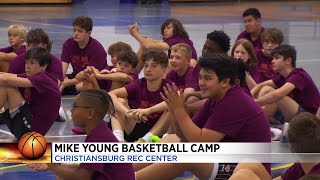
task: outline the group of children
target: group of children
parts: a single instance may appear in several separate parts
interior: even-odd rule
[[[230,38],[225,32],[216,30],[208,34],[199,59],[187,32],[180,21],[173,19],[166,20],[161,27],[162,40],[155,40],[144,36],[139,33],[137,24],[129,25],[129,33],[141,44],[138,53],[133,52],[129,44],[118,42],[111,45],[108,50],[113,65],[107,66],[107,53],[99,42],[91,36],[93,22],[89,17],[83,16],[77,17],[73,23],[73,37],[69,38],[63,45],[61,60],[50,54],[51,42],[47,34],[41,29],[30,30],[27,35],[23,26],[10,26],[8,33],[10,48],[0,49],[0,66],[3,70],[0,77],[0,102],[5,111],[0,117],[18,139],[27,131],[35,131],[45,135],[59,115],[61,95],[77,95],[71,111],[74,124],[73,132],[87,134],[86,142],[150,142],[150,137],[155,135],[162,137],[161,142],[271,142],[270,123],[274,121],[281,123],[289,122],[288,139],[289,143],[309,144],[307,146],[290,148],[294,152],[309,152],[312,145],[316,146],[320,139],[317,133],[320,129],[316,115],[320,117],[320,94],[310,76],[301,68],[296,68],[297,52],[293,46],[281,44],[284,38],[282,32],[275,28],[266,29],[261,26],[261,13],[255,8],[249,8],[242,14],[246,30],[239,35],[232,49],[230,43]],[[51,170],[63,179],[75,178],[96,179],[171,179],[186,171],[190,171],[199,179],[270,179],[270,163],[236,164],[222,162],[210,164],[133,164],[82,164],[78,166],[70,166],[58,164],[29,164],[31,168],[38,170]],[[311,164],[297,163],[278,179],[297,179],[306,174],[319,174],[318,162]],[[70,74],[66,74],[70,63],[74,71]],[[138,80],[138,74],[143,70],[144,77]],[[224,166],[230,166],[230,171],[224,172]],[[302,134],[310,129],[315,134]],[[318,153],[319,149],[313,148],[312,152]],[[112,121],[107,122],[109,115]],[[26,41],[26,48],[22,45]],[[231,55],[226,54],[231,50]]]

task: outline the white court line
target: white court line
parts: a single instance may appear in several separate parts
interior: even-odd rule
[[[9,21],[13,21],[21,23],[38,24],[37,25],[53,26],[68,28],[70,28],[73,26],[69,26],[56,24],[43,23],[39,22],[25,21],[21,20],[7,19],[2,19],[0,20]]]

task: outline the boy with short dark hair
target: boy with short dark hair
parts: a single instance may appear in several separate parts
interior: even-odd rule
[[[132,82],[138,78],[138,74],[134,71],[138,63],[138,58],[136,54],[132,51],[124,50],[116,53],[117,59],[116,72],[109,72],[105,73],[99,70],[92,66],[88,66],[85,70],[77,74],[75,78],[80,82],[83,82],[83,89],[89,89],[93,88],[106,90],[108,92],[112,90],[120,88],[127,84]],[[79,127],[73,127],[72,130],[74,133],[81,134],[85,133],[84,129]]]
[[[0,72],[8,72],[8,68],[11,61],[17,56],[21,54],[26,52],[26,46],[24,45],[23,44],[26,38],[26,32],[27,32],[24,26],[22,25],[12,25],[8,27],[8,40],[10,45],[9,47],[1,48],[0,51]]]
[[[85,142],[118,142],[117,139],[108,128],[107,124],[103,121],[103,117],[107,114],[113,114],[114,110],[112,101],[109,95],[104,90],[89,89],[81,92],[76,98],[71,111],[74,124],[85,128],[87,135]],[[80,166],[52,163],[51,163],[49,164],[28,164],[29,167],[38,171],[46,171],[51,170],[57,175],[57,179],[81,179],[88,180],[86,179],[103,180],[118,180],[122,179],[127,180],[135,180],[135,174],[131,163],[126,164],[122,163],[81,163]]]
[[[216,30],[212,32],[207,34],[207,38],[203,46],[202,51],[202,57],[204,57],[210,54],[219,53],[223,53],[227,54],[230,49],[230,38],[224,31],[220,30],[221,31]]]
[[[2,108],[7,103],[8,108],[3,115],[5,118],[5,122],[13,135],[18,139],[27,132],[32,131],[45,135],[51,127],[58,115],[61,101],[61,98],[57,80],[51,75],[45,71],[51,64],[51,55],[45,48],[34,48],[26,52],[25,57],[25,73],[16,75],[17,74],[3,73],[0,77],[0,107]],[[22,96],[20,92],[24,92],[24,96]],[[20,93],[17,88],[19,86]]]
[[[126,43],[122,42],[118,42],[111,44],[108,48],[108,52],[106,52],[110,55],[111,59],[112,66],[107,66],[106,70],[111,70],[116,67],[117,63],[117,53],[119,53],[121,51],[133,51],[130,45]]]
[[[263,48],[260,35],[264,30],[264,29],[261,24],[261,15],[260,11],[256,8],[249,8],[245,10],[242,15],[244,24],[245,26],[245,31],[242,32],[238,35],[237,40],[241,39],[242,38],[248,39],[252,44],[257,51],[257,49],[261,49]]]
[[[262,107],[269,117],[274,117],[278,120],[282,122],[285,120],[289,122],[293,116],[303,111],[309,112],[315,115],[320,104],[320,95],[318,90],[315,84],[312,79],[309,75],[304,69],[300,68],[296,68],[296,59],[297,55],[294,47],[289,45],[280,45],[279,47],[275,48],[272,52],[273,59],[272,64],[273,71],[279,73],[271,80],[265,81],[259,84],[252,89],[252,95],[256,98],[256,102]]]
[[[167,131],[169,124],[167,121],[166,117],[168,113],[163,113],[164,109],[151,109],[156,105],[162,102],[160,92],[164,92],[162,88],[168,81],[161,78],[165,72],[168,65],[168,56],[162,51],[148,51],[142,55],[142,62],[144,62],[144,73],[145,77],[131,83],[122,88],[114,90],[109,93],[112,98],[115,105],[116,112],[115,117],[111,120],[113,132],[119,141],[135,141],[142,137],[143,141],[149,141],[150,136],[155,135],[161,136],[165,132]],[[138,108],[146,111],[150,110],[146,116],[135,117],[129,110]],[[125,103],[121,102],[119,98],[127,98],[129,102]],[[124,131],[128,136],[126,139],[124,136]],[[142,121],[146,121],[146,123],[142,123]]]
[[[234,60],[229,56],[222,54],[217,54],[209,57],[200,59],[199,64],[201,68],[199,78],[199,85],[204,97],[208,99],[195,116],[191,119],[188,115],[185,108],[185,102],[183,93],[179,94],[176,86],[167,84],[164,88],[164,92],[161,96],[168,106],[173,117],[172,121],[174,125],[174,129],[179,129],[188,142],[271,142],[268,121],[262,109],[236,84],[237,72],[237,68]],[[231,176],[236,164],[232,163],[192,164],[193,163],[171,164],[153,164],[146,167],[141,167],[141,165],[134,166],[136,171],[137,179],[172,179],[187,170],[192,172],[198,179],[227,179]],[[260,174],[262,179],[270,176],[270,164],[264,164],[264,168],[260,169]],[[227,172],[222,168],[228,165],[231,170]],[[157,172],[157,176],[153,175]]]
[[[92,27],[93,29],[93,23],[90,17],[84,16],[78,16],[73,22],[73,37],[69,38],[63,45],[62,53],[61,58],[63,70],[63,73],[65,77],[60,89],[63,95],[74,95],[78,93],[82,88],[82,84],[77,81],[75,77],[78,73],[86,69],[87,66],[93,66],[100,71],[107,66],[107,59],[106,61],[107,54],[102,45],[95,39],[91,37]],[[69,65],[70,63],[74,71],[70,74],[66,74]]]
[[[33,48],[40,47],[44,48],[50,53],[52,45],[52,41],[50,39],[48,35],[44,30],[40,28],[36,28],[29,31],[26,38],[27,47],[27,51]],[[62,64],[58,57],[55,57],[57,56],[51,54],[52,63],[51,63],[50,67],[49,67],[45,70],[54,77],[61,83],[64,79],[63,80]],[[17,56],[10,64],[8,72],[11,73],[16,74],[20,74],[25,73],[25,63],[24,59],[26,54],[24,53],[22,54]]]

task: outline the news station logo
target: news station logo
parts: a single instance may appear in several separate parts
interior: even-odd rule
[[[28,132],[21,137],[18,143],[18,149],[21,155],[25,158],[29,160],[35,160],[41,158],[45,153],[47,149],[47,143],[45,138],[40,134],[36,132]]]

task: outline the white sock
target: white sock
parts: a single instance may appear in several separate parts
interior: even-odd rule
[[[144,142],[150,142],[150,137],[154,135],[150,132],[149,132],[143,136],[142,139],[146,141]]]
[[[124,139],[124,135],[123,131],[119,130],[114,130],[113,133],[117,139],[121,142],[126,141]]]

